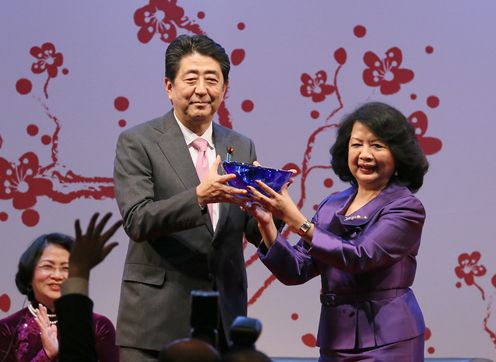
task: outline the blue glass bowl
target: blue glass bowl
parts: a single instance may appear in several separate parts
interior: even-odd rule
[[[293,174],[291,171],[262,167],[244,163],[223,161],[223,167],[227,174],[235,174],[236,178],[228,182],[229,186],[247,190],[247,186],[252,186],[263,193],[259,186],[255,182],[256,180],[260,180],[277,192],[279,192],[284,184],[288,182]]]

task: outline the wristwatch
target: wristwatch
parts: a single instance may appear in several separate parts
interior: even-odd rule
[[[312,223],[308,219],[299,227],[298,231],[298,235],[302,236],[302,237],[310,230]]]

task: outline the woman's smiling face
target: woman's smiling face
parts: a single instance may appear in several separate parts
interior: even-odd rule
[[[348,166],[357,183],[359,188],[370,190],[382,190],[389,182],[395,171],[395,162],[388,144],[377,137],[369,128],[359,121],[356,121],[353,126],[348,147]]]
[[[60,287],[62,282],[67,279],[69,267],[69,251],[68,251],[59,245],[48,243],[46,246],[34,270],[32,285],[33,292],[36,300],[44,305],[51,310],[54,311],[53,302],[61,296]]]

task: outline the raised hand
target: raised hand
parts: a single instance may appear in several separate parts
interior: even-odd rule
[[[40,303],[36,312],[35,320],[40,330],[40,336],[42,343],[43,348],[48,358],[52,360],[57,356],[59,349],[59,345],[57,337],[57,328],[55,324],[51,324],[48,316],[46,307]]]
[[[99,213],[95,213],[91,218],[85,234],[82,233],[79,218],[75,223],[75,231],[76,237],[71,252],[69,260],[69,273],[70,277],[80,277],[88,279],[91,269],[103,261],[106,257],[118,243],[114,242],[107,243],[117,230],[122,224],[122,220],[115,222],[111,227],[104,231],[106,225],[112,214],[108,213],[98,222]]]

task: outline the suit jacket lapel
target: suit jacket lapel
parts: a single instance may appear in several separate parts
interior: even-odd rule
[[[184,139],[184,137],[176,121],[172,110],[164,116],[164,120],[157,129],[158,131],[163,133],[163,135],[159,141],[158,145],[174,170],[186,189],[196,188],[200,182],[187,145]],[[204,214],[206,227],[212,235],[214,231],[209,216]]]
[[[175,119],[172,110],[163,117],[164,120],[161,125],[161,127],[156,129],[163,134],[158,143],[158,145],[181,181],[186,189],[195,188],[200,182],[183,135]]]

